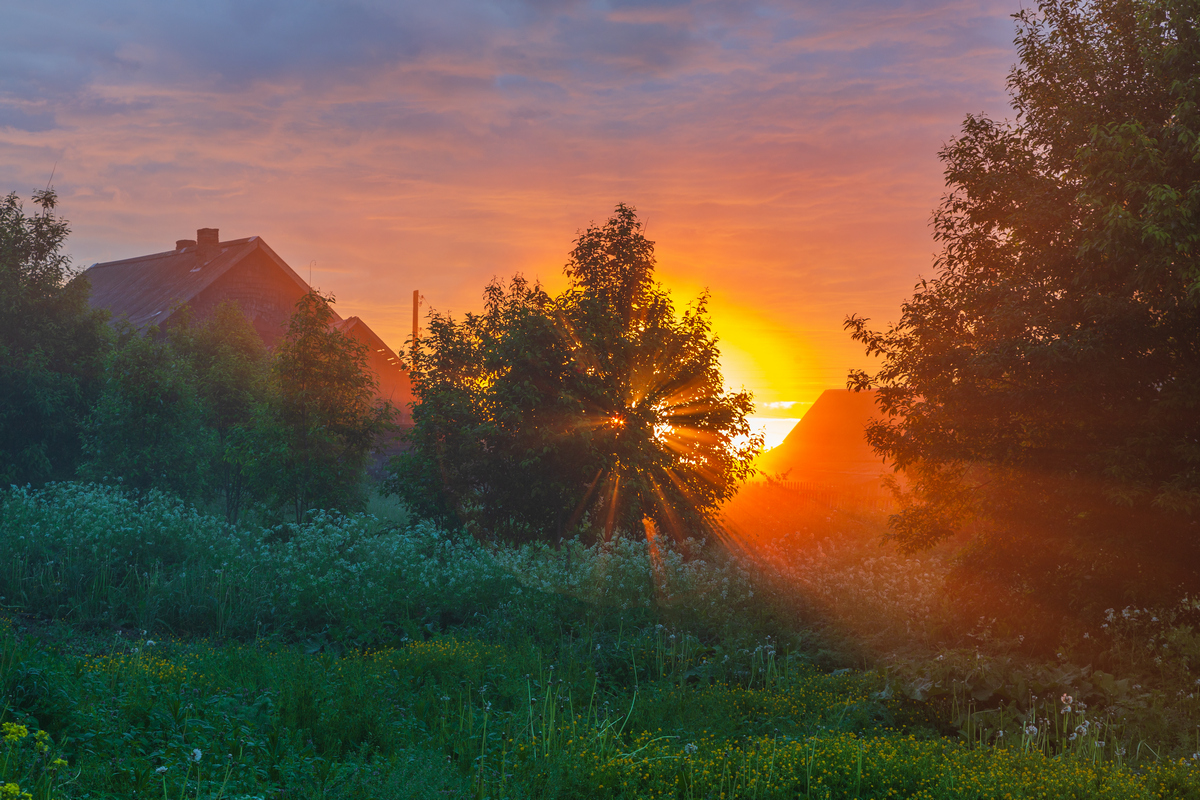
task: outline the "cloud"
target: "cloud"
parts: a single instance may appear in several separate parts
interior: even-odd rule
[[[471,309],[488,278],[520,270],[555,284],[575,232],[625,200],[639,207],[659,248],[660,272],[672,287],[689,294],[709,286],[731,376],[769,402],[814,397],[821,387],[843,384],[847,366],[864,362],[839,325],[849,311],[886,321],[932,259],[927,220],[942,191],[936,152],[968,111],[1005,115],[1004,77],[1014,58],[1009,2],[880,2],[537,0],[378,2],[242,0],[187,5],[134,0],[67,1],[8,9],[0,38],[0,187],[26,192],[43,184],[57,161],[57,184],[75,232],[69,245],[81,263],[160,250],[199,227],[216,226],[230,236],[260,235],[294,265],[317,259],[345,307],[397,342],[406,327],[391,311],[416,287],[438,308]]]

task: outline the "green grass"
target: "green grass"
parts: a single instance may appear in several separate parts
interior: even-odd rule
[[[69,761],[53,797],[766,797],[1196,797],[1195,767],[1169,762],[1148,763],[1135,771],[1122,764],[1114,747],[1085,746],[1048,758],[1029,737],[1005,746],[975,746],[896,725],[897,704],[881,698],[879,678],[866,672],[824,673],[799,659],[761,658],[755,670],[717,668],[707,647],[671,652],[669,636],[649,628],[614,641],[564,640],[552,651],[440,636],[391,649],[335,655],[264,643],[212,645],[201,641],[116,641],[101,655],[67,651],[7,630],[3,635],[3,682],[11,716],[39,722],[50,735],[52,755]],[[622,662],[625,671],[599,668],[613,660]]]
[[[921,685],[937,702],[915,701],[911,672],[846,669],[832,644],[837,615],[797,617],[827,593],[852,600],[860,631],[874,630],[866,597],[886,593],[900,575],[929,574],[899,562],[859,561],[857,575],[877,571],[883,588],[838,593],[835,570],[827,569],[805,601],[776,594],[751,565],[691,542],[690,553],[625,541],[608,548],[489,548],[411,521],[397,508],[388,519],[320,517],[306,526],[232,528],[159,495],[139,504],[109,489],[64,484],[39,493],[13,489],[0,498],[0,588],[10,615],[0,626],[0,722],[25,726],[8,730],[0,785],[36,798],[484,798],[1199,797],[1200,778],[1186,730],[1151,742],[1119,705],[1062,708],[1058,678],[1081,687],[1083,675],[1058,665],[1035,704],[991,706],[972,700],[1002,657],[980,653],[929,661]],[[969,674],[976,680],[942,696],[929,687]]]

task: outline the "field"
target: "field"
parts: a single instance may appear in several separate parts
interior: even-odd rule
[[[757,522],[794,529],[788,537],[720,543],[618,540],[609,545],[487,546],[412,518],[404,509],[378,499],[367,516],[323,516],[303,525],[235,528],[160,494],[137,503],[113,488],[61,483],[40,491],[9,489],[0,500],[0,680],[4,751],[0,798],[331,798],[565,797],[780,798],[1200,797],[1195,661],[1200,649],[1191,628],[1173,621],[1175,610],[1116,609],[1060,654],[1038,658],[983,627],[956,631],[942,588],[946,567],[942,557],[906,558],[879,546],[879,520],[793,504],[791,519]]]

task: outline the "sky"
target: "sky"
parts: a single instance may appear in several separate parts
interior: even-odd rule
[[[52,182],[73,232],[67,248],[76,266],[168,250],[201,227],[218,227],[224,240],[259,235],[305,279],[335,295],[341,316],[358,315],[396,349],[409,336],[414,289],[430,308],[459,314],[480,308],[485,283],[520,272],[558,291],[573,239],[591,223],[602,224],[619,201],[635,206],[657,248],[658,275],[682,308],[707,289],[728,385],[752,390],[772,444],[825,388],[844,388],[847,371],[872,364],[842,328],[848,313],[892,323],[919,277],[932,275],[937,250],[928,221],[945,190],[938,150],[956,135],[966,114],[1011,117],[1004,81],[1016,58],[1013,19],[1021,0],[686,2],[682,0],[440,0],[436,2],[316,2],[312,0],[214,0],[205,3],[0,0],[0,190],[24,196]]]

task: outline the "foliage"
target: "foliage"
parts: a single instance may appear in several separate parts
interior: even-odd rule
[[[255,332],[235,304],[221,304],[212,316],[197,324],[185,311],[169,332],[118,325],[115,344],[103,312],[89,310],[87,279],[72,275],[61,249],[68,232],[67,223],[54,215],[56,196],[50,189],[33,196],[42,212],[26,218],[15,194],[0,202],[0,485],[82,477],[121,483],[138,491],[167,490],[195,502],[221,493],[231,523],[249,503],[286,504],[298,520],[315,507],[350,509],[362,506],[365,462],[378,436],[389,428],[392,408],[373,404],[373,380],[362,345],[331,327],[331,299],[314,294],[302,298],[274,363]]]
[[[896,728],[891,713],[897,705],[872,675],[821,672],[768,646],[720,657],[720,651],[658,626],[499,646],[463,636],[434,636],[397,647],[335,654],[266,643],[218,645],[137,634],[101,640],[58,640],[64,631],[44,632],[45,642],[0,629],[0,697],[5,715],[46,741],[57,740],[74,779],[55,795],[64,798],[91,796],[362,797],[410,797],[423,786],[431,797],[758,797],[918,796],[931,798],[1064,796],[1125,798],[1196,797],[1194,760],[1160,760],[1120,739],[1101,742],[1092,723],[1063,750],[1047,748],[1047,727],[1078,730],[1086,719],[1075,697],[1061,716],[1058,697],[1039,710],[1059,719],[1038,718],[1005,735],[954,741]],[[47,774],[48,758],[35,766],[30,778]],[[40,681],[40,693],[24,691],[32,680]]]
[[[959,602],[980,612],[1006,607],[1010,619],[1027,613],[1101,608],[1138,596],[1161,602],[1187,587],[1200,589],[1200,547],[1196,514],[1200,509],[1200,303],[1200,263],[1197,259],[1200,170],[1195,159],[1200,85],[1195,78],[1200,39],[1191,5],[1173,0],[1052,0],[1018,13],[1020,62],[1008,77],[1016,121],[968,116],[960,137],[942,149],[949,191],[934,217],[935,237],[944,245],[933,278],[919,283],[898,324],[883,332],[871,331],[865,319],[849,317],[847,327],[883,363],[877,374],[852,373],[852,388],[875,388],[889,419],[869,427],[868,440],[910,477],[904,508],[892,519],[892,535],[909,550],[927,547],[961,530],[972,540],[961,560]],[[1057,633],[1050,628],[1042,642],[1051,646]]]
[[[41,492],[14,488],[0,499],[0,555],[11,568],[0,572],[0,593],[8,603],[56,617],[150,629],[160,623],[175,631],[253,636],[257,632],[287,632],[298,636],[316,635],[331,628],[350,638],[366,641],[400,635],[395,627],[408,619],[415,625],[469,617],[473,610],[516,599],[519,586],[475,541],[447,536],[427,522],[398,531],[371,517],[317,513],[310,522],[265,528],[232,526],[182,503],[177,498],[153,491],[135,498],[113,487],[54,483]]]
[[[208,494],[209,470],[217,445],[191,363],[153,327],[142,333],[123,323],[118,329],[117,340],[105,363],[101,394],[85,425],[85,461],[80,474],[93,479],[122,483],[139,493],[155,489],[169,491],[194,501]]]
[[[642,531],[644,520],[680,539],[707,524],[718,504],[750,473],[750,461],[762,444],[757,438],[738,446],[734,438],[750,434],[746,416],[752,408],[749,393],[724,390],[704,296],[678,317],[666,291],[653,280],[653,243],[647,240],[632,208],[621,204],[604,226],[592,226],[580,234],[565,270],[570,286],[556,298],[518,276],[506,288],[496,281],[485,290],[485,311],[459,320],[434,312],[414,361],[414,452],[395,462],[392,488],[413,505],[447,520],[456,517],[479,526],[482,533],[511,539],[562,538],[578,529]]]
[[[716,556],[687,558],[669,546],[622,540],[610,546],[570,543],[557,552],[535,543],[507,550],[487,550],[470,537],[449,535],[426,521],[401,526],[366,515],[317,514],[305,523],[270,527],[232,526],[156,491],[134,498],[114,487],[55,483],[41,491],[14,488],[0,497],[0,560],[12,567],[0,573],[0,596],[15,605],[56,617],[150,629],[159,623],[181,632],[217,631],[246,637],[262,631],[309,637],[330,630],[359,643],[391,639],[426,625],[462,624],[482,609],[507,608],[512,627],[547,597],[564,597],[620,612],[632,612],[726,634],[754,629],[746,620],[754,593],[745,570]]]
[[[1193,735],[1200,712],[1200,639],[1193,622],[1200,600],[1185,597],[1155,608],[1124,607],[1073,620],[1048,654],[1034,645],[1042,622],[1036,616],[1006,617],[998,610],[967,618],[957,598],[952,544],[918,555],[906,554],[878,541],[884,520],[827,508],[785,521],[790,527],[760,531],[761,540],[745,550],[745,569],[753,577],[755,596],[824,631],[824,643],[842,636],[841,649],[853,648],[858,664],[873,664],[887,674],[888,693],[914,701],[901,716],[916,715],[974,741],[1021,736],[1030,723],[1038,729],[1036,746],[1048,754],[1078,751],[1082,743],[1070,734],[1086,720],[1093,741],[1120,742],[1110,755],[1123,757],[1145,747],[1188,755],[1200,749]],[[752,495],[757,505],[801,507],[804,495],[775,485]],[[1075,721],[1066,726],[1059,709],[1047,710],[1062,695],[1075,697]],[[748,515],[743,507],[731,526],[736,530]],[[749,518],[762,519],[752,508]]]
[[[52,800],[56,783],[60,782],[68,766],[67,760],[58,757],[53,740],[46,730],[30,730],[28,726],[9,721],[0,724],[0,746],[3,750],[3,760],[0,764],[0,798],[15,800]],[[5,631],[10,637],[12,631]]]
[[[376,500],[389,519],[321,514],[302,525],[232,526],[155,491],[135,499],[114,487],[56,484],[42,490],[8,489],[0,499],[0,598],[35,635],[15,635],[0,622],[0,720],[48,732],[77,778],[54,796],[174,796],[409,797],[405,780],[420,781],[435,796],[560,797],[681,797],[914,796],[1060,796],[1195,796],[1195,677],[1200,644],[1184,621],[1190,608],[1111,611],[1049,662],[1032,660],[982,623],[947,648],[946,562],[939,556],[915,559],[881,548],[869,525],[829,510],[830,523],[747,556],[723,556],[706,546],[619,538],[613,542],[482,546],[470,536],[449,534]],[[847,629],[866,640],[887,669],[874,673],[816,668],[815,623]],[[44,762],[30,762],[19,785],[33,787]]]
[[[359,508],[366,499],[361,493],[367,459],[379,436],[389,428],[393,410],[388,403],[374,403],[375,378],[367,365],[367,346],[333,328],[332,298],[311,290],[298,301],[286,335],[278,347],[274,369],[274,394],[266,436],[257,445],[256,475],[279,502],[287,504],[299,523],[311,509],[321,508],[349,510]]]
[[[223,495],[227,520],[236,524],[241,509],[250,498],[250,478],[249,469],[257,424],[268,398],[271,361],[269,353],[249,320],[234,302],[227,301],[220,304],[210,317],[197,325],[187,314],[176,315],[184,318],[168,332],[172,345],[188,361],[195,376],[197,392],[205,408],[206,421],[216,437],[216,447],[210,467],[212,484]]]
[[[58,199],[52,189],[36,192],[32,200],[42,211],[26,217],[15,193],[0,199],[0,485],[31,482],[35,484],[72,477],[80,456],[80,430],[98,388],[97,380],[106,346],[104,313],[89,309],[87,279],[72,274],[67,256],[60,251],[68,233],[67,222],[53,214]]]
[[[386,404],[376,405],[364,346],[332,327],[330,299],[313,293],[300,300],[286,337],[273,358],[236,304],[223,302],[210,317],[197,322],[184,308],[166,334],[153,327],[142,333],[123,326],[106,366],[104,388],[88,423],[86,445],[89,456],[82,473],[86,478],[120,482],[138,491],[164,489],[194,502],[221,495],[227,521],[236,522],[243,508],[253,503],[269,511],[283,505],[297,521],[315,507],[350,509],[362,507],[365,461],[380,434],[388,429],[393,409]]]

